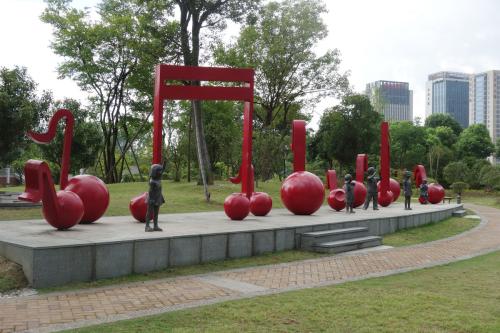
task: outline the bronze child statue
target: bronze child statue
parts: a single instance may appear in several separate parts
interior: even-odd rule
[[[411,173],[410,171],[406,171],[404,176],[403,185],[403,189],[405,200],[405,210],[412,210],[410,206],[411,202],[412,191],[411,180]]]
[[[353,211],[354,201],[354,189],[355,183],[352,179],[352,177],[350,174],[346,174],[345,177],[345,190],[346,198],[345,196],[346,204],[346,213],[356,213]]]
[[[369,206],[371,200],[373,200],[373,210],[378,210],[378,195],[377,182],[379,181],[379,177],[377,177],[375,168],[370,166],[367,170],[367,194],[363,209],[366,210]]]
[[[146,199],[147,207],[145,232],[159,231],[163,231],[158,225],[158,219],[159,209],[161,205],[165,202],[162,192],[161,179],[163,171],[163,167],[158,164],[152,164],[150,172],[149,191]],[[154,226],[155,227],[151,228],[150,223],[151,215],[152,215]]]
[[[421,201],[423,205],[428,203],[428,189],[427,180],[424,179],[422,182],[422,184],[420,186],[420,196],[422,199]]]

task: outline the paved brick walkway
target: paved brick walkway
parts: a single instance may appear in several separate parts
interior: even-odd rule
[[[78,291],[57,293],[0,300],[0,332],[8,332],[28,330],[34,332],[46,332],[89,325],[154,314],[229,300],[292,290],[333,284],[376,276],[388,275],[463,259],[500,249],[500,217],[499,210],[487,207],[467,205],[479,213],[484,219],[480,226],[470,231],[451,238],[415,246],[371,252],[348,254],[290,263],[235,270],[202,275],[182,277]]]

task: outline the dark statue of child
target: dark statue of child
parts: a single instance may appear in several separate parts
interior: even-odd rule
[[[411,173],[410,171],[406,171],[404,176],[403,185],[403,189],[405,200],[405,210],[412,210],[410,206],[411,202],[412,191],[411,178]]]
[[[146,199],[147,207],[145,232],[159,231],[163,231],[158,225],[158,219],[159,209],[161,205],[165,202],[164,198],[162,194],[162,190],[161,179],[163,171],[163,167],[158,164],[152,164],[150,172],[149,191]],[[153,219],[154,227],[151,229],[150,222],[151,216]]]
[[[376,169],[373,167],[369,167],[367,170],[367,194],[363,209],[365,210],[368,209],[371,200],[373,200],[373,210],[378,210],[378,193],[377,184],[379,180],[379,178],[376,173]]]
[[[355,183],[352,179],[352,177],[350,174],[346,174],[345,177],[345,191],[346,197],[345,195],[346,205],[346,213],[356,213],[353,211],[354,201],[354,189]]]
[[[427,180],[424,179],[422,182],[422,184],[420,186],[420,197],[422,198],[423,204],[427,204],[428,202],[428,189]]]

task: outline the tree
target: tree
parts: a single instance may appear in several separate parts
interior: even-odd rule
[[[460,162],[454,162],[450,163],[445,167],[443,172],[445,180],[450,184],[458,182],[464,182],[467,178],[468,170],[467,166],[464,162],[458,161]]]
[[[426,153],[425,130],[423,127],[415,126],[412,122],[406,121],[391,123],[390,126],[391,148],[391,165],[396,168],[412,170],[416,164],[423,163]]]
[[[500,189],[500,168],[497,166],[487,165],[482,168],[480,172],[479,177],[481,184],[481,185],[485,186],[486,191],[487,190],[496,190]]]
[[[70,172],[74,174],[78,174],[80,169],[95,166],[102,141],[102,136],[98,123],[92,120],[90,111],[82,108],[78,101],[70,99],[65,100],[55,102],[52,108],[54,111],[61,108],[69,109],[73,114],[75,118],[75,123],[71,151],[71,159]],[[41,154],[44,159],[52,162],[59,167],[54,171],[54,175],[58,174],[61,168],[64,137],[64,122],[60,122],[58,125],[59,128],[53,141],[46,145],[40,145]]]
[[[482,124],[474,124],[465,129],[460,135],[455,146],[459,158],[470,157],[478,159],[483,159],[491,155],[494,151],[494,146],[489,135],[487,128]]]
[[[120,150],[120,156],[116,157],[120,132],[121,119],[127,115],[133,100],[144,98],[149,101],[149,108],[141,110],[142,123],[146,124],[150,113],[153,88],[152,69],[157,62],[170,60],[175,61],[177,54],[171,52],[168,42],[176,37],[177,24],[162,22],[163,26],[159,25],[148,4],[143,1],[127,0],[103,0],[98,6],[98,19],[91,19],[88,11],[71,8],[69,0],[47,0],[48,5],[41,17],[43,21],[50,24],[54,29],[54,39],[50,47],[64,59],[57,69],[61,78],[73,78],[82,89],[90,93],[92,102],[97,113],[103,136],[103,159],[105,182],[117,182],[121,180],[125,154],[132,144],[135,134],[120,133],[126,140]],[[155,5],[164,10],[159,0]],[[167,6],[165,10],[172,10]]]
[[[314,154],[327,161],[328,161],[330,168],[335,160],[339,163],[341,168],[349,166],[353,164],[358,153],[365,153],[369,154],[378,152],[380,133],[380,124],[382,120],[382,116],[378,113],[374,111],[368,98],[363,95],[352,95],[343,98],[341,104],[325,111],[320,121],[319,128],[313,140],[312,147]]]
[[[495,149],[494,153],[495,157],[500,159],[500,138],[497,138],[496,144],[495,145]]]
[[[443,113],[435,113],[426,118],[425,123],[425,127],[429,127],[434,128],[441,126],[445,126],[451,128],[457,137],[458,136],[459,136],[463,129],[460,125],[451,115]]]
[[[51,95],[45,91],[40,99],[36,95],[36,84],[28,74],[26,68],[15,67],[14,69],[10,69],[1,67],[0,73],[0,166],[9,164],[18,158],[26,147],[27,142],[25,134],[29,130],[35,129],[39,123],[46,115],[47,106],[46,99]]]
[[[292,112],[298,109],[311,110],[316,102],[327,96],[339,96],[348,91],[347,74],[339,72],[340,57],[338,49],[329,50],[321,56],[316,55],[315,48],[327,35],[327,29],[321,17],[327,11],[321,2],[309,0],[290,0],[282,2],[271,1],[262,7],[256,18],[243,27],[236,42],[227,46],[219,45],[213,54],[217,63],[231,66],[256,68],[255,92],[255,99],[260,108],[256,108],[256,118],[261,123],[263,128],[272,127],[278,118],[284,134],[289,132]]]

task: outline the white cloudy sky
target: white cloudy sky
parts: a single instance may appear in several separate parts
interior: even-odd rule
[[[330,30],[327,40],[319,47],[318,52],[334,47],[340,49],[343,61],[342,68],[351,71],[351,84],[359,91],[363,90],[367,82],[383,79],[409,82],[414,92],[414,116],[425,117],[425,84],[428,73],[444,70],[474,72],[500,68],[500,0],[415,0],[411,1],[393,0],[336,0],[326,2],[329,12],[324,18]],[[82,98],[82,94],[71,80],[58,80],[55,69],[60,60],[50,51],[51,28],[40,22],[39,16],[45,6],[42,0],[0,0],[0,66],[10,67],[15,65],[26,66],[30,74],[39,84],[39,89],[51,89],[58,98],[65,97]],[[82,7],[94,5],[98,0],[74,0],[75,4]]]

